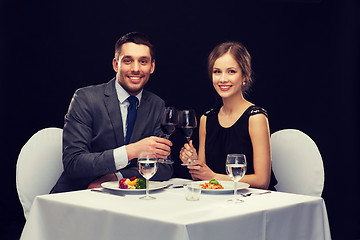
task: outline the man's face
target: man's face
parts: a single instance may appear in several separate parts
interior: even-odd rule
[[[141,92],[141,91],[149,79],[150,75],[154,72],[155,66],[155,61],[151,59],[150,51],[149,47],[145,45],[129,42],[122,45],[119,55],[119,59],[113,59],[113,67],[116,73],[117,71],[116,78],[119,83],[129,94],[134,96]]]

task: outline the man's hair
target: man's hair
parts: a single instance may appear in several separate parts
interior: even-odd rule
[[[142,33],[138,32],[130,32],[123,36],[116,42],[115,47],[115,58],[118,60],[122,45],[128,42],[131,42],[136,44],[140,44],[148,46],[150,50],[151,60],[153,61],[155,58],[155,50],[154,46],[150,40],[149,37]]]

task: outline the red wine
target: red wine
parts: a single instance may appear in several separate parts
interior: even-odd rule
[[[162,123],[161,126],[161,130],[167,135],[171,135],[176,129],[176,127],[177,125],[173,123]]]
[[[190,138],[192,136],[194,127],[188,126],[180,126],[180,130],[182,133],[186,138]]]

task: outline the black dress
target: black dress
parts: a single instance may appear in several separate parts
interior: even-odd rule
[[[211,110],[205,113],[207,117],[206,124],[206,129],[205,152],[206,164],[215,172],[221,174],[226,174],[225,163],[227,154],[238,153],[245,154],[247,162],[247,169],[246,174],[254,174],[253,159],[253,150],[249,132],[249,117],[256,114],[263,114],[267,117],[268,116],[266,110],[258,106],[252,105],[246,109],[246,110],[234,124],[230,128],[225,128],[221,126],[218,120],[218,115],[220,108]],[[277,182],[272,172],[271,175],[271,179],[269,189],[274,190],[274,186]]]

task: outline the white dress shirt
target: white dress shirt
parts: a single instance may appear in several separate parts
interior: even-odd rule
[[[124,140],[126,136],[127,124],[127,117],[128,107],[130,103],[127,99],[130,96],[126,91],[118,82],[119,81],[115,81],[115,87],[117,95],[119,101],[119,105],[121,113],[123,125],[124,138]],[[117,170],[124,168],[128,165],[129,161],[125,147],[125,145],[122,146],[115,149],[114,149],[113,153],[115,164]],[[122,174],[119,172],[117,172],[116,175],[118,179],[119,180],[123,178]],[[138,99],[139,105],[142,95],[142,91],[137,95],[136,96]]]

